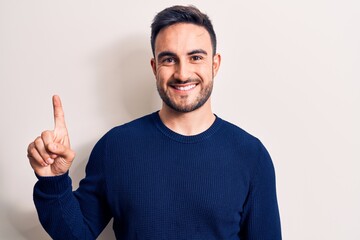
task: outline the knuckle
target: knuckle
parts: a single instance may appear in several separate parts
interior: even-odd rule
[[[43,131],[41,134],[41,138],[43,138],[47,136],[48,134],[48,132],[47,131]]]
[[[33,157],[37,154],[37,150],[35,148],[31,148],[30,150],[29,148],[29,154],[32,158]]]
[[[44,130],[41,134],[41,138],[46,138],[50,136],[51,136],[52,132],[53,131],[47,130],[45,132]]]
[[[43,142],[41,137],[37,137],[34,141],[35,146],[36,145],[39,145],[43,143],[41,142]]]
[[[28,146],[27,150],[28,154],[31,150],[32,149],[34,148],[34,142],[31,142]]]

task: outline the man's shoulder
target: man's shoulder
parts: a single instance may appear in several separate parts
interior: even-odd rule
[[[143,128],[147,128],[152,125],[153,125],[154,121],[154,117],[153,115],[157,113],[155,112],[156,113],[151,113],[132,120],[128,122],[124,123],[120,125],[116,126],[110,130],[110,132],[115,131],[127,131],[142,130]]]
[[[104,135],[108,137],[121,136],[127,137],[140,134],[140,135],[144,134],[151,129],[154,124],[153,115],[156,113],[153,113],[146,115],[130,121],[126,123],[116,126],[109,130],[109,131]]]
[[[241,127],[229,121],[222,119],[223,125],[223,133],[227,135],[230,138],[234,140],[235,139],[242,140],[240,141],[245,141],[251,143],[258,143],[259,141],[259,139]]]
[[[256,160],[259,155],[259,154],[263,154],[268,155],[267,151],[261,140],[257,137],[246,131],[242,128],[230,122],[223,120],[223,129],[222,134],[227,137],[223,137],[223,142],[235,149],[245,151],[247,156],[256,156]]]

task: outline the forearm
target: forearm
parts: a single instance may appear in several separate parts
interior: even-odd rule
[[[38,214],[40,222],[44,228],[53,239],[95,239],[85,221],[78,201],[72,191],[71,180],[66,172],[64,175],[56,177],[38,177],[39,179],[34,188],[34,201]]]

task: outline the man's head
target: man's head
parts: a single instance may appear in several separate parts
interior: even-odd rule
[[[153,54],[155,55],[155,42],[158,35],[161,30],[171,25],[178,23],[189,23],[197,25],[205,28],[210,36],[212,45],[213,55],[216,53],[216,45],[217,43],[216,39],[216,35],[209,17],[205,14],[199,11],[200,10],[193,6],[182,6],[176,5],[178,6],[173,6],[165,9],[158,13],[155,17],[151,26],[151,45]]]
[[[176,6],[164,10],[157,15],[153,24],[152,40],[154,57],[151,61],[151,65],[156,79],[156,83],[159,94],[163,101],[163,109],[172,110],[178,112],[187,113],[198,109],[211,110],[210,105],[210,97],[213,87],[213,80],[219,68],[221,59],[220,55],[215,53],[215,35],[208,17],[193,7],[184,7]]]

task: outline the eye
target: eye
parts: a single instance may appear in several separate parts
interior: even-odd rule
[[[191,56],[191,59],[194,61],[199,61],[203,59],[203,57],[198,55],[193,55],[195,56]]]
[[[162,61],[161,62],[165,64],[171,64],[176,62],[175,58],[171,57],[169,57],[162,59]]]

